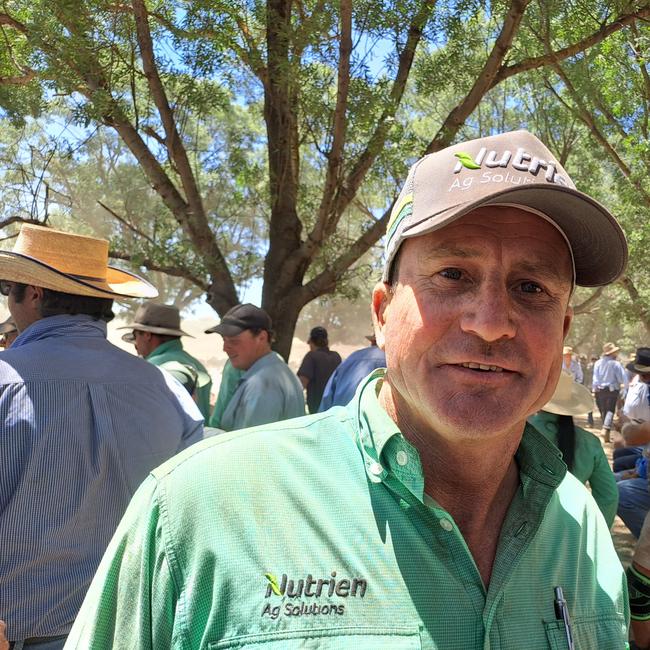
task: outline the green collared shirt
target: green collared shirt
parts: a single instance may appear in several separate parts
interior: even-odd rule
[[[320,414],[217,436],[194,446],[155,470],[136,495],[104,557],[65,648],[147,648],[291,650],[300,648],[398,650],[539,650],[567,648],[564,628],[554,613],[554,587],[561,586],[568,604],[577,650],[626,648],[628,609],[624,577],[608,531],[588,491],[566,471],[556,449],[531,427],[527,427],[517,454],[521,483],[503,524],[490,584],[486,591],[474,561],[451,515],[426,496],[418,451],[406,441],[376,400],[381,370],[364,380],[351,404]]]
[[[196,370],[198,377],[195,388],[197,405],[206,421],[210,416],[210,394],[212,382],[209,374],[205,367],[196,359],[184,350],[180,339],[174,339],[160,345],[144,358],[156,366],[164,368],[185,386],[187,379],[185,375],[177,370],[175,364],[189,365]]]

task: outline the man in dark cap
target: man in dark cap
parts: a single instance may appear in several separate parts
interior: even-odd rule
[[[310,351],[305,356],[297,372],[298,377],[307,392],[307,405],[310,413],[317,413],[326,384],[333,372],[341,362],[341,358],[338,352],[328,349],[328,333],[324,327],[318,326],[311,330],[308,341]]]
[[[624,271],[628,251],[623,233],[608,210],[576,189],[552,153],[533,135],[520,131],[462,143],[422,158],[411,169],[388,223],[384,272],[372,295],[372,312],[378,346],[386,352],[387,370],[378,369],[362,382],[350,404],[327,412],[216,438],[166,464],[145,483],[124,517],[75,625],[69,648],[202,647],[271,649],[309,647],[471,650],[541,648],[624,649],[627,639],[628,609],[625,577],[604,520],[588,490],[568,472],[557,448],[525,421],[552,397],[561,371],[563,345],[572,320],[571,297],[574,285],[599,286],[616,280]]]
[[[286,364],[271,348],[272,334],[272,322],[267,312],[247,302],[234,307],[228,311],[219,324],[206,330],[206,333],[219,333],[223,338],[223,348],[234,368],[245,371],[220,420],[220,428],[227,431],[294,418],[305,414],[303,391],[299,381]]]

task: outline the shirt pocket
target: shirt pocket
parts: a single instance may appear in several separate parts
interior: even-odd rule
[[[623,618],[615,617],[580,617],[570,621],[576,650],[624,650],[628,647],[627,642],[627,627]],[[547,639],[551,650],[568,650],[568,645],[564,625],[561,620],[544,623]]]
[[[336,628],[290,630],[247,635],[208,644],[208,650],[223,650],[227,649],[246,650],[356,650],[368,648],[374,650],[422,650],[419,629],[389,628],[385,629],[358,627],[342,627]]]

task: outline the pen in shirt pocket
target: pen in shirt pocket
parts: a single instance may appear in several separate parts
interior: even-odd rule
[[[568,650],[575,650],[570,618],[567,603],[564,597],[562,587],[558,586],[554,588],[554,604],[556,619],[563,621]]]

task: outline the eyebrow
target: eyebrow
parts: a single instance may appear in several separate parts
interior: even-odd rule
[[[523,261],[516,265],[517,270],[536,276],[553,280],[562,283],[571,284],[571,278],[562,273],[560,268],[555,264],[551,264],[540,260],[539,262]],[[480,258],[484,256],[484,252],[477,249],[445,245],[442,245],[426,252],[423,256],[423,261],[434,261],[441,258],[448,257],[454,257],[464,259]]]

